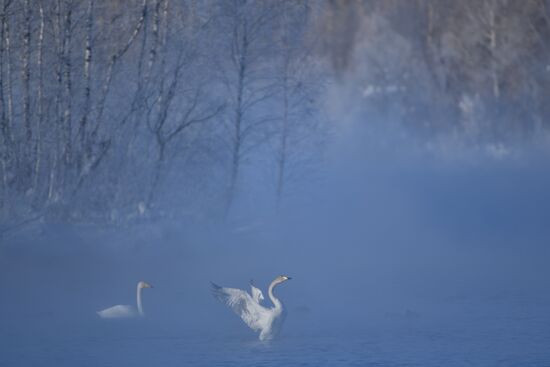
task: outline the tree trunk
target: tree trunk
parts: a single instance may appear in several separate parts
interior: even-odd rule
[[[161,175],[163,166],[164,167],[166,142],[164,142],[157,134],[157,143],[159,147],[159,156],[156,163],[155,167],[151,186],[149,194],[147,199],[146,206],[148,209],[152,208],[154,197],[159,185]]]
[[[24,94],[23,99],[23,117],[25,129],[26,146],[29,147],[27,155],[30,151],[32,136],[32,132],[30,110],[30,79],[31,75],[30,66],[31,48],[30,50],[31,40],[31,20],[32,12],[30,4],[30,0],[25,0],[25,16],[23,40],[22,74]]]
[[[284,82],[283,89],[283,114],[281,130],[280,149],[278,164],[277,196],[277,201],[280,203],[282,197],[284,185],[286,162],[287,151],[288,129],[288,85],[287,70],[285,70]]]
[[[106,76],[103,85],[102,84],[100,99],[98,105],[97,121],[93,133],[94,137],[97,134],[103,115],[105,107],[105,102],[110,90],[115,66],[122,56],[127,52],[139,34],[140,31],[144,24],[147,13],[147,0],[143,0],[142,5],[141,15],[133,31],[125,45],[119,50],[112,55],[108,66]]]
[[[289,108],[289,73],[291,53],[290,52],[289,41],[290,36],[288,28],[287,9],[285,8],[283,16],[282,43],[282,55],[283,60],[282,79],[283,114],[281,122],[280,148],[278,160],[277,187],[276,189],[277,203],[280,204],[282,198],[284,185],[287,154],[288,128]]]
[[[60,164],[65,153],[66,141],[64,121],[64,117],[62,113],[63,108],[62,104],[63,98],[63,60],[64,52],[63,48],[64,44],[62,33],[63,32],[62,23],[62,4],[61,0],[57,0],[56,7],[55,21],[54,25],[56,34],[57,62],[55,71],[56,75],[55,108],[55,121],[53,134],[54,144],[50,158],[50,171],[48,189],[48,202],[55,200],[59,197],[60,190],[63,190],[64,180],[63,165]]]
[[[12,153],[14,162],[11,163],[16,165],[14,166],[19,168],[19,160],[18,147],[14,138],[12,129],[13,125],[13,92],[12,85],[11,62],[11,48],[10,35],[9,18],[4,15],[4,39],[5,47],[4,45],[6,72],[5,78],[6,94],[7,101],[5,106],[6,108],[6,127],[10,134],[9,139],[12,145]]]
[[[500,95],[500,86],[498,73],[497,66],[496,54],[497,42],[497,34],[495,14],[494,4],[491,2],[491,8],[489,11],[489,42],[491,62],[491,69],[492,91],[494,99],[499,99]]]
[[[65,0],[66,7],[65,12],[63,42],[63,56],[64,72],[63,74],[65,94],[65,107],[63,115],[63,124],[65,145],[64,152],[64,159],[67,166],[71,165],[72,157],[72,95],[71,56],[71,45],[72,11],[72,0]]]
[[[234,133],[232,155],[232,161],[229,186],[228,191],[227,202],[225,210],[226,215],[229,213],[236,194],[237,181],[239,174],[241,160],[242,140],[243,105],[244,90],[247,68],[248,37],[246,20],[245,22],[244,20],[242,40],[236,40],[241,45],[238,62],[237,98],[236,102],[234,126]]]
[[[44,32],[45,20],[42,0],[40,0],[39,4],[40,24],[38,38],[38,53],[37,57],[38,77],[38,86],[37,97],[38,111],[36,131],[36,141],[34,155],[34,171],[32,187],[35,191],[38,187],[38,183],[41,165],[42,145],[42,134],[41,129],[43,120],[45,116],[44,113],[44,102],[43,97],[44,84],[43,75],[44,67],[43,69],[44,39]]]
[[[32,189],[33,175],[32,165],[33,151],[31,116],[30,106],[31,104],[30,83],[31,73],[30,65],[31,51],[31,23],[32,9],[30,5],[30,0],[25,0],[24,5],[23,43],[22,60],[23,103],[23,122],[25,130],[25,141],[21,148],[22,160],[22,165],[21,169],[22,179],[21,184],[25,189],[30,188]]]
[[[91,106],[91,76],[93,29],[93,24],[94,20],[93,16],[94,6],[94,0],[88,0],[86,30],[86,38],[84,52],[84,109],[80,123],[79,129],[80,147],[79,170],[81,171],[86,164],[86,162],[91,154],[90,148],[88,145],[89,142],[87,136],[87,127]],[[81,173],[79,172],[79,177]]]
[[[3,141],[3,148],[1,152],[4,165],[3,176],[3,180],[7,186],[7,169],[8,163],[11,153],[13,142],[10,121],[9,123],[7,112],[7,104],[5,98],[4,64],[5,56],[5,41],[6,29],[5,24],[7,20],[6,17],[6,13],[8,6],[3,0],[2,5],[2,12],[0,15],[0,119]]]

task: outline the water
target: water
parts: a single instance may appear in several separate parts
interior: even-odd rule
[[[141,271],[123,256],[125,263],[111,265],[115,270],[108,270],[109,262],[101,261],[79,247],[73,256],[67,251],[45,255],[33,248],[29,255],[15,257],[6,250],[0,264],[0,367],[147,366],[487,366],[550,366],[550,296],[545,267],[547,257],[539,256],[536,261],[516,256],[517,261],[504,262],[501,255],[500,264],[487,255],[481,263],[474,262],[475,256],[464,257],[467,264],[454,268],[449,266],[463,260],[456,256],[445,266],[431,268],[415,266],[402,277],[390,277],[384,272],[364,271],[353,274],[353,262],[348,262],[348,271],[329,266],[336,279],[324,278],[322,271],[299,275],[277,290],[288,309],[288,316],[279,339],[269,343],[261,343],[232,312],[213,298],[208,291],[208,273],[230,286],[247,286],[247,278],[215,273],[217,262],[199,261],[204,269],[189,269],[180,265],[185,262],[172,256],[158,257],[167,260]],[[102,320],[94,312],[119,303],[132,304],[135,300],[135,282],[142,276],[156,286],[144,294],[145,320]],[[157,258],[142,250],[149,263],[156,264]],[[266,284],[267,276],[259,283]]]
[[[370,199],[363,201],[350,189],[351,210],[337,206],[319,210],[319,217],[304,223],[298,210],[290,221],[298,226],[279,231],[268,226],[261,234],[217,230],[217,235],[194,233],[177,222],[104,231],[82,228],[48,228],[24,241],[7,238],[0,246],[0,367],[129,366],[480,366],[550,366],[550,228],[548,221],[550,179],[521,174],[483,180],[446,178],[443,183],[429,176],[416,184],[394,186],[369,181]],[[224,286],[247,287],[251,276],[264,291],[274,276],[283,272],[294,278],[276,290],[289,311],[280,340],[261,344],[233,313],[208,294],[210,279]],[[100,320],[94,312],[118,304],[135,304],[135,285],[141,278],[156,286],[144,294],[145,320]]]
[[[3,325],[0,341],[1,349],[0,362],[2,366],[182,366],[439,366],[550,366],[550,318],[536,305],[522,305],[520,301],[517,307],[503,307],[495,303],[477,307],[477,313],[467,309],[472,305],[462,304],[465,315],[460,319],[438,320],[421,316],[388,315],[366,330],[331,330],[308,332],[295,330],[290,320],[289,331],[284,331],[279,339],[268,343],[257,341],[252,333],[237,324],[236,330],[224,330],[224,326],[210,325],[203,331],[180,330],[174,325],[156,324],[150,320],[109,320],[89,319],[83,322],[47,320],[48,315],[43,315],[31,322],[13,321]],[[320,325],[311,325],[312,329]],[[478,312],[484,309],[487,313]]]

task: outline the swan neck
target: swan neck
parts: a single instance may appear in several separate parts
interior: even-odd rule
[[[276,309],[281,309],[282,307],[282,303],[274,296],[273,291],[274,289],[279,283],[275,281],[273,281],[270,285],[268,291],[268,295],[269,297]]]
[[[141,293],[142,289],[138,284],[137,289],[137,306],[138,312],[140,316],[143,316],[144,314],[142,306]]]

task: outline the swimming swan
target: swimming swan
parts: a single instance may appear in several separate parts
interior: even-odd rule
[[[227,305],[255,332],[260,332],[259,339],[263,341],[271,339],[277,335],[281,327],[286,315],[282,302],[274,296],[273,289],[278,285],[292,278],[287,276],[280,275],[271,282],[268,291],[268,295],[274,306],[270,308],[260,305],[259,299],[252,296],[243,290],[231,288],[220,287],[212,282],[212,294],[219,300]]]
[[[143,281],[139,281],[137,285],[137,310],[134,306],[126,305],[118,305],[96,312],[102,318],[122,318],[143,317],[144,315],[141,299],[141,293],[142,289],[147,288],[153,288],[151,285]]]

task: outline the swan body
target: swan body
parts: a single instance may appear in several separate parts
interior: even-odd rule
[[[213,294],[217,299],[231,308],[245,323],[250,328],[254,331],[259,333],[259,339],[263,341],[273,339],[279,332],[286,316],[285,310],[281,301],[275,297],[273,291],[276,286],[290,279],[288,276],[281,275],[274,279],[270,285],[268,291],[268,295],[274,307],[265,307],[260,304],[260,296],[264,298],[260,290],[256,288],[260,293],[256,293],[256,291],[252,290],[252,295],[241,289],[221,287],[212,282],[212,290]],[[251,287],[255,288],[252,284]]]
[[[132,306],[128,305],[118,305],[96,312],[102,318],[126,318],[143,317],[144,315],[141,299],[141,293],[142,289],[147,288],[152,288],[152,286],[144,281],[140,281],[137,285],[137,307]]]
[[[139,312],[138,312],[134,306],[128,305],[118,305],[96,312],[102,318],[131,318],[140,316]]]

